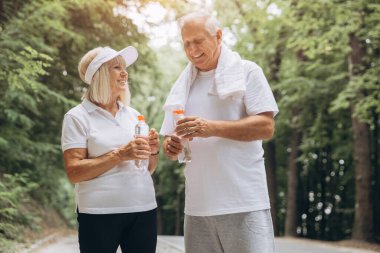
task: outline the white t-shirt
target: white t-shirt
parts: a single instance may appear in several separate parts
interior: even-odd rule
[[[195,216],[208,216],[244,212],[266,209],[270,208],[264,163],[262,141],[254,141],[246,142],[217,137],[195,138],[190,143],[192,154],[192,161],[186,164],[185,170],[186,186],[185,214]],[[246,93],[242,98],[238,99],[230,97],[221,100],[217,95],[213,95],[208,92],[213,84],[215,71],[199,72],[190,89],[189,95],[185,109],[185,114],[189,116],[197,116],[211,120],[238,120],[248,116],[270,111],[277,115],[278,108],[271,90],[261,68],[253,62],[243,61],[246,78]],[[171,135],[174,127],[171,113],[166,113],[160,135]]]
[[[138,212],[151,210],[157,207],[153,182],[150,173],[146,170],[137,170],[135,164],[135,160],[121,162],[117,165],[105,173],[91,180],[85,181],[75,184],[76,198],[77,206],[80,213],[98,214],[125,213]],[[85,99],[82,103],[68,111],[64,117],[61,142],[63,151],[73,148],[87,148],[89,158],[97,157],[116,149],[134,139],[134,128],[137,123],[137,116],[139,113],[131,107],[126,107],[121,103],[119,103],[119,110],[114,118],[110,113]]]

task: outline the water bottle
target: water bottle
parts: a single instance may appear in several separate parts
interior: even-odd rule
[[[181,142],[184,147],[182,151],[178,156],[178,162],[180,163],[184,163],[191,162],[191,151],[188,139],[183,138],[182,137]],[[185,117],[184,114],[184,110],[174,110],[173,113],[174,122],[174,126],[176,126],[177,122],[181,119]]]
[[[138,122],[135,127],[135,138],[137,138],[141,137],[147,139],[149,136],[149,127],[146,123],[143,115],[138,115]],[[137,169],[140,170],[147,170],[149,161],[147,160],[135,160],[135,164]]]

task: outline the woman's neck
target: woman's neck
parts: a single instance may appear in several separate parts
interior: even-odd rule
[[[106,104],[98,104],[98,106],[105,110],[109,112],[110,112],[114,117],[119,109],[119,107],[117,101],[118,100],[114,100],[113,102]]]

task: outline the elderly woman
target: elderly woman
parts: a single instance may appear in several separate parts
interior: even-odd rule
[[[151,175],[157,166],[159,143],[157,131],[151,129],[147,138],[135,138],[134,131],[139,113],[129,106],[128,74],[126,67],[134,63],[138,56],[136,49],[130,46],[118,52],[108,47],[99,47],[88,52],[81,60],[78,67],[80,78],[89,85],[84,94],[82,103],[68,111],[64,117],[62,133],[62,147],[66,171],[69,179],[75,186],[79,231],[79,244],[81,253],[115,253],[119,245],[123,252],[134,253],[151,253],[155,252],[157,238],[156,219],[156,205],[155,192]],[[134,160],[148,160],[148,165],[146,169],[137,168]]]

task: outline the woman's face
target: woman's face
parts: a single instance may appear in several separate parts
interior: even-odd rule
[[[125,93],[128,88],[128,73],[126,69],[126,65],[124,59],[121,57],[117,57],[111,61],[109,67],[110,81],[112,96],[115,97],[119,97],[120,95]]]

